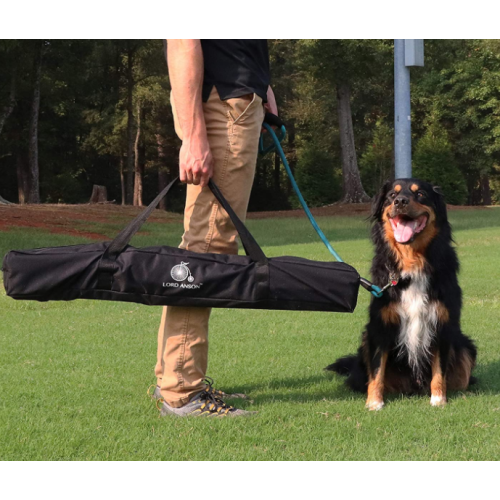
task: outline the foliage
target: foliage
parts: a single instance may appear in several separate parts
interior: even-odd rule
[[[127,70],[129,58],[132,53],[133,117],[134,137],[138,110],[142,113],[140,152],[144,173],[144,200],[151,199],[158,191],[158,172],[166,172],[169,178],[176,174],[178,141],[174,133],[169,102],[169,81],[161,40],[47,40],[42,68],[39,141],[41,195],[43,201],[81,202],[88,200],[93,183],[107,185],[110,199],[121,200],[120,170],[127,162],[127,88],[130,79]],[[309,160],[313,147],[319,151],[321,175],[339,180],[340,149],[336,86],[341,82],[349,83],[356,153],[365,190],[372,196],[381,181],[392,174],[393,72],[392,40],[299,40],[278,39],[269,41],[272,81],[281,115],[287,126],[288,137],[283,147],[298,178],[310,179],[313,168]],[[417,148],[431,125],[443,129],[454,158],[453,163],[465,179],[467,195],[464,201],[462,187],[457,200],[471,204],[487,203],[490,193],[494,202],[500,198],[498,166],[500,162],[500,43],[496,40],[431,40],[425,40],[425,67],[411,69],[413,142]],[[15,202],[17,198],[17,169],[27,162],[29,122],[36,40],[0,40],[0,115],[8,102],[12,79],[16,75],[16,104],[0,135],[0,195]],[[286,173],[270,157],[259,161],[250,206],[256,210],[287,209],[292,199]],[[315,204],[327,198],[310,188],[307,194]],[[340,191],[331,188],[331,193],[339,199]],[[329,161],[329,174],[325,171],[326,157]]]
[[[126,71],[128,47],[132,44],[134,55],[133,77],[134,81],[134,111],[139,100],[146,114],[143,136],[144,149],[147,149],[146,177],[151,169],[155,174],[159,168],[157,142],[159,133],[168,144],[175,143],[171,113],[166,111],[169,101],[167,70],[160,40],[94,40],[52,40],[48,42],[42,69],[41,105],[39,143],[42,200],[70,203],[88,201],[93,183],[106,185],[111,199],[120,200],[120,163],[127,151],[127,112],[126,108],[127,78]],[[25,156],[27,127],[31,95],[30,80],[32,44],[28,41],[18,41],[19,48],[0,41],[0,64],[5,56],[5,78],[13,66],[11,53],[16,50],[24,55],[17,62],[16,72],[26,77],[19,80],[17,106],[0,139],[0,174],[2,178],[2,190],[15,200],[17,192],[16,165],[20,157]],[[6,88],[0,84],[0,108],[5,99]],[[147,198],[152,198],[159,188],[156,183],[148,191]]]
[[[333,163],[332,157],[325,152],[312,145],[310,145],[301,151],[297,165],[297,169],[295,177],[302,194],[309,206],[316,207],[331,204],[340,197],[340,183],[339,176],[334,174]],[[294,192],[291,198],[293,207],[299,208],[300,204]]]
[[[415,111],[423,133],[429,120],[437,120],[446,130],[455,155],[456,161],[466,180],[468,194],[466,202],[476,204],[483,202],[484,195],[481,191],[481,179],[495,174],[492,167],[500,160],[500,46],[492,40],[447,40],[442,43],[436,40],[426,44],[431,54],[430,64],[415,82],[414,88],[414,99],[417,103]]]
[[[425,134],[419,141],[415,149],[413,165],[413,173],[414,177],[420,178],[440,187],[445,197],[447,203],[458,205],[465,203],[467,196],[467,192],[465,180],[460,170],[458,169],[452,149],[447,137],[446,131],[436,125],[432,125],[427,130]]]
[[[368,144],[367,148],[360,159],[360,172],[363,184],[367,193],[371,196],[375,195],[386,181],[394,177],[394,162],[393,155],[394,131],[384,121],[378,121],[375,126],[372,143]]]

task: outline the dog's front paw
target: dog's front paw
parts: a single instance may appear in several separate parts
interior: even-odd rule
[[[441,395],[432,395],[430,401],[430,403],[432,406],[439,407],[445,406],[447,402],[445,397]]]
[[[378,411],[382,409],[384,405],[384,401],[382,400],[367,400],[365,407],[370,411]]]

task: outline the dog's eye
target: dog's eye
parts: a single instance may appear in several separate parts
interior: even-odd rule
[[[422,191],[418,191],[417,193],[417,197],[420,198],[424,197],[425,195]]]
[[[396,193],[395,192],[391,192],[393,193],[390,193],[389,197],[392,199],[394,199],[396,197]]]

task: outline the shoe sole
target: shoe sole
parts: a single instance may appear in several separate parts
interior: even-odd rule
[[[165,407],[165,404],[162,404],[160,411],[160,417],[173,416],[178,418],[189,417],[196,418],[194,417],[205,418],[222,418],[229,417],[227,418],[245,417],[249,417],[257,415],[259,413],[256,411],[248,411],[239,409],[235,412],[231,412],[227,414],[219,414],[215,413],[207,415],[199,414],[188,413],[184,414],[180,414]]]
[[[249,400],[248,396],[244,394],[240,393],[229,394],[223,393],[222,399],[240,399]],[[160,389],[157,385],[154,391],[151,395],[148,388],[148,395],[154,400],[158,400],[162,398],[161,394]],[[150,388],[152,387],[151,385]]]

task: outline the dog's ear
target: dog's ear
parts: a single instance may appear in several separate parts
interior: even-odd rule
[[[437,217],[439,221],[447,219],[447,211],[446,202],[444,194],[439,186],[433,186],[432,189],[435,194],[434,199],[434,203],[436,207],[437,211]]]
[[[382,214],[387,194],[392,186],[392,181],[387,181],[382,187],[378,194],[374,198],[372,204],[371,218],[375,221],[380,221],[382,217]]]

